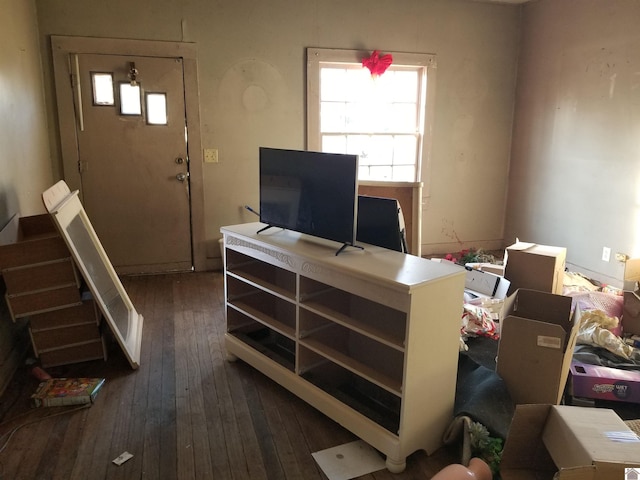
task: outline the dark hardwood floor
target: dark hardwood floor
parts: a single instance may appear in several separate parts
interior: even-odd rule
[[[114,339],[108,336],[108,361],[94,361],[45,369],[54,377],[105,376],[106,382],[91,407],[30,408],[29,398],[39,383],[28,365],[20,369],[0,400],[0,479],[125,479],[326,479],[312,456],[314,452],[356,440],[352,434],[240,360],[231,364],[225,360],[224,340],[223,279],[221,272],[124,277],[123,283],[136,308],[144,317],[143,339],[139,369],[132,370]],[[444,466],[457,460],[455,453],[446,446],[430,456],[418,451],[408,458],[405,472],[395,475],[384,470],[358,478],[370,480],[429,479]],[[126,450],[134,456],[120,467],[111,462]]]

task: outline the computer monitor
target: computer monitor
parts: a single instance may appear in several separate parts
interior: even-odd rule
[[[407,252],[406,244],[404,236],[404,223],[401,209],[397,199],[362,195],[358,195],[357,225],[356,240],[360,242],[383,247],[400,252]]]

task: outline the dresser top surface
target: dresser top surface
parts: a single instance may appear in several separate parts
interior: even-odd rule
[[[362,249],[349,246],[336,255],[341,245],[340,243],[274,227],[260,233],[256,233],[266,225],[258,222],[221,227],[222,234],[243,237],[249,241],[272,247],[329,267],[378,280],[413,287],[455,275],[464,276],[464,270],[455,265],[437,262],[412,255],[398,252],[376,246],[360,243]]]

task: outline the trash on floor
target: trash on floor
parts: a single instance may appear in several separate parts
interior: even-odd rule
[[[130,452],[125,451],[112,461],[115,464],[119,466],[121,465],[133,457],[133,456]]]
[[[347,480],[371,473],[385,468],[385,459],[373,448],[363,441],[359,440],[313,453],[312,455],[329,480]]]

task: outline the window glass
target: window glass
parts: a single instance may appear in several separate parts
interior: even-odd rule
[[[91,74],[93,95],[93,104],[97,105],[114,106],[113,74],[109,73],[104,73],[92,72]]]
[[[347,81],[346,74],[346,70],[342,69],[320,69],[320,77],[321,97],[324,102],[344,102],[347,98],[347,88],[345,88]]]
[[[167,125],[167,109],[166,94],[162,93],[146,93],[146,101],[147,123],[154,125]]]
[[[120,113],[123,115],[142,115],[141,107],[140,84],[132,85],[129,83],[120,83]]]
[[[346,135],[340,135],[330,136],[326,135],[322,137],[322,145],[320,150],[324,152],[338,152],[342,151],[350,153],[346,146]]]
[[[403,163],[399,160],[403,158],[407,159],[416,158],[418,153],[416,149],[417,143],[414,135],[394,135],[394,164],[401,164]]]

